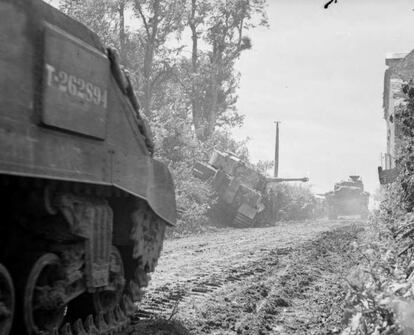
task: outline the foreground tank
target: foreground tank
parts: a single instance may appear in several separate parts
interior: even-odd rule
[[[39,0],[0,0],[0,31],[2,50],[0,54],[0,194],[2,205],[2,221],[0,225],[0,335],[17,334],[120,334],[128,325],[135,310],[134,302],[139,301],[160,254],[166,227],[175,223],[176,212],[173,182],[166,166],[152,158],[153,148],[148,127],[138,111],[138,105],[128,78],[119,65],[116,52],[104,48],[95,34],[82,25]]]
[[[364,191],[364,187],[362,181],[359,176],[350,176],[349,180],[339,182],[334,185],[334,190],[325,194],[328,216],[331,219],[335,219],[341,215],[359,215],[363,218],[368,218],[368,212],[369,193]]]
[[[193,170],[194,175],[204,181],[210,181],[214,189],[218,195],[218,203],[214,211],[216,215],[221,221],[228,222],[233,226],[240,227],[248,227],[257,225],[261,214],[264,211],[265,207],[262,195],[264,192],[268,183],[290,181],[298,181],[307,182],[308,178],[270,178],[266,177],[244,162],[237,156],[230,152],[225,153],[215,149],[208,163],[197,162]]]

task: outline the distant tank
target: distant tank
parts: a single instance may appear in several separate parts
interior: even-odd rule
[[[346,181],[335,183],[333,191],[325,193],[326,203],[329,219],[335,219],[341,215],[359,215],[363,218],[367,218],[369,211],[368,212],[369,193],[364,191],[363,183],[360,176],[353,175]]]
[[[136,310],[134,301],[139,301],[158,260],[162,246],[166,227],[175,223],[176,211],[173,181],[167,167],[153,158],[153,147],[147,123],[141,113],[127,73],[122,70],[115,49],[105,49],[94,32],[40,0],[0,0],[0,196],[2,212],[0,227],[0,335],[19,334],[123,334]]]
[[[296,181],[307,182],[308,178],[269,178],[258,172],[232,152],[221,152],[215,149],[208,163],[197,162],[193,170],[193,175],[204,181],[210,181],[213,188],[217,193],[219,200],[214,211],[221,220],[229,223],[230,225],[238,227],[248,227],[257,225],[258,218],[265,208],[262,197],[268,183],[273,182]]]

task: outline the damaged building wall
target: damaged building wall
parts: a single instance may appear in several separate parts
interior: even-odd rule
[[[384,77],[384,87],[383,100],[384,118],[386,122],[387,140],[387,148],[382,160],[382,169],[387,170],[394,168],[395,166],[396,149],[398,144],[398,127],[396,124],[395,114],[399,107],[404,102],[401,93],[402,86],[404,82],[401,69],[402,63],[407,61],[406,57],[414,57],[412,53],[408,54],[404,53],[393,53],[386,56],[385,63],[387,66]]]

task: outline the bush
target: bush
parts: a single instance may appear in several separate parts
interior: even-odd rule
[[[209,186],[200,180],[192,176],[192,167],[183,162],[183,163],[170,164],[170,169],[173,175],[175,182],[176,197],[178,217],[176,226],[172,229],[168,231],[167,236],[171,237],[175,237],[203,232],[206,228],[208,221],[207,213],[211,207],[215,202],[214,194]]]
[[[318,202],[315,196],[311,191],[309,187],[305,186],[285,183],[275,183],[268,186],[267,194],[265,196],[265,201],[268,219],[272,221],[278,221],[301,220],[314,218],[317,214],[318,210]]]

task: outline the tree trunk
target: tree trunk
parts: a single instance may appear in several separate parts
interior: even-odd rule
[[[218,98],[219,92],[221,85],[221,77],[220,72],[221,74],[222,58],[222,51],[220,47],[220,43],[216,42],[213,46],[212,68],[211,83],[211,102],[207,117],[207,125],[206,136],[209,137],[213,134],[216,125],[219,105],[218,104]]]
[[[118,9],[119,13],[119,30],[120,50],[120,56],[121,62],[122,64],[126,64],[126,59],[125,38],[125,19],[124,15],[125,7],[125,0],[119,0],[119,5]]]
[[[204,140],[204,132],[203,122],[201,114],[200,103],[200,94],[198,91],[196,83],[197,79],[196,78],[198,71],[198,39],[196,19],[196,7],[197,5],[196,0],[191,0],[191,14],[189,20],[189,26],[191,31],[192,45],[192,75],[191,100],[192,111],[193,123],[195,130],[196,137],[200,140]]]
[[[147,34],[144,57],[143,66],[143,90],[142,105],[144,114],[148,117],[151,117],[152,91],[152,82],[153,62],[154,54],[156,47],[156,39],[158,31],[158,26],[160,18],[160,0],[153,1],[152,6],[153,17],[147,22],[141,8],[140,4],[138,0],[136,0],[135,3],[140,12],[140,14],[144,23]]]

